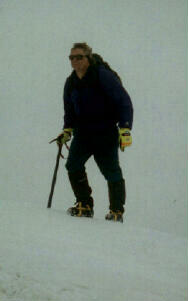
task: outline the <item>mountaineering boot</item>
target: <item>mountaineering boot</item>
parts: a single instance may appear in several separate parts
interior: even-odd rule
[[[92,190],[90,186],[89,185],[86,173],[84,169],[83,171],[79,171],[72,173],[68,173],[69,178],[72,189],[76,198],[75,206],[71,207],[66,212],[72,216],[82,217],[81,216],[89,217],[93,217],[94,213],[93,208],[94,204],[93,199],[91,196]]]
[[[109,207],[110,211],[109,212],[105,217],[106,220],[111,220],[116,221],[123,222],[124,204],[125,204],[126,196],[125,182],[123,178],[122,180],[121,180],[117,182],[108,182],[108,189],[110,206]]]
[[[94,213],[93,208],[93,200],[92,197],[90,201],[91,203],[92,204],[87,204],[83,202],[77,202],[76,201],[75,206],[71,207],[67,210],[67,213],[71,215],[71,216],[84,217],[93,217]]]
[[[122,212],[118,210],[114,211],[110,210],[108,214],[106,214],[105,219],[108,220],[118,221],[123,223],[123,214]]]

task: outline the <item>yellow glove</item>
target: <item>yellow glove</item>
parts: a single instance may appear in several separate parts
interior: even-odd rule
[[[64,144],[70,140],[71,138],[72,132],[72,128],[67,128],[69,129],[64,129],[63,132],[58,135],[57,140],[57,144]]]
[[[120,128],[119,131],[119,143],[121,151],[124,151],[125,147],[127,147],[131,145],[132,143],[132,138],[131,134],[130,129],[126,128]]]

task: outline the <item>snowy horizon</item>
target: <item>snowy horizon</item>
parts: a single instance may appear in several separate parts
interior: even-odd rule
[[[78,2],[67,0],[0,0],[0,92],[0,132],[1,136],[0,165],[0,301],[7,301],[71,301],[76,297],[78,301],[84,300],[125,301],[185,301],[187,297],[185,280],[187,229],[187,124],[186,86],[187,72],[187,0],[150,0],[117,0],[100,1],[82,0]],[[99,53],[119,74],[132,100],[134,108],[134,120],[132,133],[133,145],[120,155],[120,162],[126,183],[127,197],[125,221],[122,225],[106,222],[104,217],[108,209],[108,196],[106,182],[91,157],[86,166],[95,202],[95,215],[92,220],[74,219],[66,215],[65,211],[74,201],[74,196],[70,188],[65,168],[65,161],[61,160],[51,210],[46,209],[58,147],[47,143],[59,134],[63,125],[63,107],[62,96],[64,83],[71,70],[68,54],[73,43],[86,41],[95,53]],[[63,153],[67,156],[67,150],[63,149]]]

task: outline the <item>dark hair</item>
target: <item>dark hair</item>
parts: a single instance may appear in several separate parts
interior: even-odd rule
[[[88,45],[86,45],[88,44],[84,42],[82,43],[74,43],[72,48],[71,49],[71,50],[76,49],[82,49],[88,57],[89,58],[91,58],[92,54],[92,48]]]

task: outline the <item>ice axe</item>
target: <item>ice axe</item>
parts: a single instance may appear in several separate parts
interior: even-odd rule
[[[53,195],[56,182],[58,169],[59,165],[59,163],[60,157],[64,158],[64,156],[62,154],[62,148],[63,144],[59,143],[57,144],[58,146],[58,151],[56,159],[56,163],[53,176],[51,187],[51,191],[50,192],[48,201],[47,208],[51,208],[52,204],[52,199]],[[54,139],[48,143],[50,143],[50,144],[58,140],[56,137],[55,139]],[[67,148],[68,150],[68,148],[67,144],[65,144]]]

